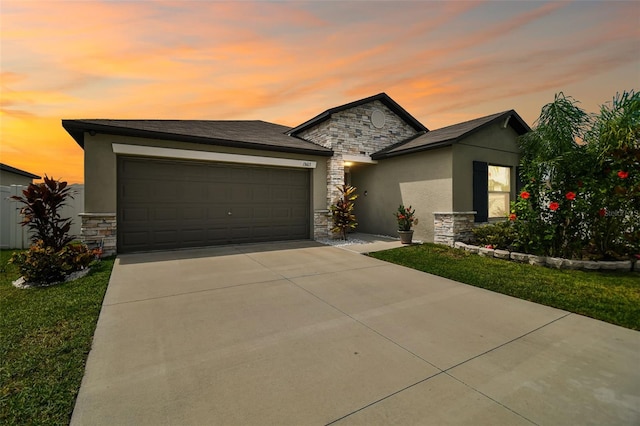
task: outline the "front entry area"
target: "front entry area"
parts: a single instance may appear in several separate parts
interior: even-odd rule
[[[216,162],[205,162],[121,156],[117,160],[118,174],[118,193],[117,230],[118,252],[124,253],[242,243],[305,239],[310,239],[310,172],[306,169],[246,165]]]

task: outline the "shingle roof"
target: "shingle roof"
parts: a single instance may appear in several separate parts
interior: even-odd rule
[[[295,135],[324,121],[330,118],[332,114],[372,102],[377,100],[381,102],[415,129],[418,131],[429,131],[426,127],[392,99],[385,93],[383,92],[376,95],[372,96],[343,105],[331,108],[290,130],[288,134]]]
[[[526,133],[531,130],[530,128],[514,110],[507,111],[483,117],[424,133],[386,148],[373,154],[371,159],[381,159],[450,145],[468,136],[485,127],[498,122],[505,122],[509,117],[508,124],[520,135]]]
[[[90,132],[180,141],[254,149],[331,156],[334,152],[316,144],[285,134],[292,128],[259,120],[245,121],[190,120],[125,120],[103,119],[75,119],[71,120],[62,120],[62,125],[83,149],[85,132]]]
[[[0,170],[13,173],[33,179],[39,179],[42,177],[14,167],[1,163],[0,164]]]

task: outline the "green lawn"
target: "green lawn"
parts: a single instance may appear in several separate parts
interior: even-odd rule
[[[87,276],[72,282],[45,288],[21,290],[12,286],[11,282],[20,276],[15,265],[6,265],[12,251],[2,250],[0,254],[0,425],[30,424],[68,424],[83,375],[86,359],[91,346],[92,338],[114,260],[108,259],[101,261]]]
[[[583,315],[636,330],[640,330],[640,274],[632,272],[590,272],[559,270],[479,256],[461,250],[433,244],[422,244],[369,254],[373,257],[475,286]]]

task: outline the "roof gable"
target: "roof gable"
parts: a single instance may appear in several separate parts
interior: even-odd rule
[[[297,126],[289,131],[288,134],[295,136],[306,130],[315,126],[331,118],[333,114],[376,101],[377,100],[381,102],[408,124],[417,131],[422,132],[428,132],[427,128],[392,99],[385,93],[383,92],[376,95],[339,106],[331,108]]]
[[[503,126],[511,126],[520,136],[532,130],[514,110],[507,111],[471,120],[421,134],[379,151],[372,155],[372,159],[380,159],[422,151],[451,145],[469,136],[482,129],[497,123],[503,123]]]
[[[62,120],[62,125],[83,149],[85,132],[128,136],[199,143],[213,145],[230,146],[243,148],[298,153],[303,153],[328,156],[333,155],[331,150],[307,141],[292,137],[286,134],[291,128],[258,120],[232,120],[228,121],[210,120],[125,120],[103,119],[80,119],[76,120]]]

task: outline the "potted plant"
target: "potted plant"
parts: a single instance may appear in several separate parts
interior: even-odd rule
[[[412,209],[412,206],[406,207],[401,204],[395,214],[398,224],[398,232],[402,244],[411,244],[414,231],[411,229],[413,225],[418,223],[418,219],[415,216],[415,209]]]

